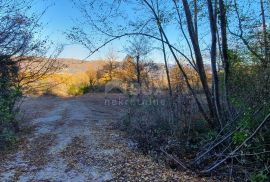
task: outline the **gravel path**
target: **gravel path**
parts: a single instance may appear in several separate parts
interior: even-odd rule
[[[71,98],[45,97],[27,98],[22,106],[22,110],[23,126],[28,132],[22,134],[22,139],[17,150],[0,157],[1,162],[0,167],[0,182],[19,181],[23,182],[34,181],[53,181],[62,182],[107,181],[206,181],[204,179],[178,172],[173,171],[155,163],[150,158],[139,153],[133,148],[134,144],[124,137],[123,133],[116,129],[115,125],[120,119],[123,107],[121,106],[109,106],[105,104],[105,95],[89,95]],[[113,95],[109,98],[117,98],[117,95]]]

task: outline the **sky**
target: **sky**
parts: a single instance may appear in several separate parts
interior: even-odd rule
[[[89,52],[86,48],[81,45],[72,43],[71,41],[67,39],[66,34],[76,23],[76,20],[80,18],[81,14],[77,7],[75,7],[71,0],[36,0],[33,7],[34,12],[38,13],[43,12],[46,8],[46,13],[42,16],[41,23],[43,24],[42,37],[47,37],[56,45],[64,45],[64,48],[62,52],[59,56],[59,58],[70,58],[83,60],[87,58],[89,60],[104,59],[108,53],[112,50],[116,52],[118,59],[123,59],[126,55],[124,48],[124,41],[116,41],[112,43],[95,54],[88,58]],[[163,58],[161,54],[155,51],[154,55],[154,59],[160,62],[159,58]]]
[[[41,20],[42,26],[43,24],[42,36],[47,37],[56,45],[62,45],[65,47],[59,57],[62,58],[84,59],[89,55],[89,51],[81,45],[72,43],[71,41],[66,38],[66,32],[72,28],[75,24],[76,20],[81,16],[81,12],[74,6],[71,0],[38,0],[34,3],[33,10],[38,13],[43,12],[46,8],[46,12],[43,16]],[[107,48],[93,55],[88,59],[100,59],[104,57],[109,48]],[[112,47],[115,45],[111,45]]]
[[[80,18],[82,15],[78,8],[74,6],[71,0],[36,0],[33,7],[34,12],[38,13],[43,12],[46,8],[46,12],[42,17],[41,21],[43,29],[42,30],[42,37],[47,38],[54,43],[54,47],[60,45],[64,45],[63,50],[59,56],[59,58],[70,58],[84,60],[91,60],[104,59],[108,53],[112,50],[116,52],[118,59],[123,59],[126,55],[123,49],[124,49],[122,44],[118,42],[111,43],[106,47],[88,58],[89,52],[84,46],[77,44],[72,43],[67,37],[66,34],[72,27],[76,25],[76,20]],[[48,57],[50,54],[48,52]]]

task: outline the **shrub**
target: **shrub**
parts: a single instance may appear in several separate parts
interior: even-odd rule
[[[172,132],[172,128],[169,125],[173,123],[170,120],[172,117],[169,112],[164,112],[168,106],[167,104],[162,105],[157,98],[153,97],[145,97],[141,99],[134,96],[129,98],[129,111],[127,115],[123,119],[123,125],[125,130],[127,130],[131,137],[138,142],[138,147],[145,153],[149,152],[147,151],[158,149],[160,145],[164,144],[166,141],[166,137]]]
[[[85,93],[98,93],[105,92],[105,86],[103,85],[89,85],[85,87],[84,92]]]
[[[68,95],[72,96],[76,96],[81,95],[85,93],[86,86],[82,84],[83,85],[77,85],[79,86],[75,85],[71,85],[68,90],[68,92],[67,90]]]
[[[268,180],[268,178],[266,174],[265,174],[261,171],[258,173],[256,173],[251,176],[251,182],[267,182]]]
[[[175,99],[174,103],[174,107],[175,111],[171,110],[171,104],[169,100],[168,96],[154,96],[143,96],[139,97],[135,96],[131,96],[129,100],[128,112],[123,118],[123,127],[127,132],[130,137],[138,143],[138,148],[145,153],[153,151],[159,151],[162,146],[171,148],[169,150],[175,151],[180,150],[176,153],[180,154],[184,150],[189,150],[189,148],[185,148],[186,143],[192,138],[188,135],[196,135],[196,133],[199,133],[198,138],[201,142],[201,138],[209,132],[209,130],[205,129],[205,122],[192,122],[201,120],[201,117],[198,118],[198,113],[197,108],[193,108],[194,104],[192,104],[192,101],[188,104],[187,100],[189,100],[189,96],[178,96],[182,99]],[[195,117],[189,117],[191,113]],[[195,125],[200,123],[200,126]],[[203,137],[207,139],[207,136]],[[202,131],[205,133],[200,133]]]
[[[18,88],[16,80],[18,73],[18,69],[16,63],[7,56],[1,56],[0,61],[0,67],[1,71],[0,78],[0,149],[4,149],[14,142],[16,140],[15,133],[19,130],[18,125],[15,120],[15,115],[16,113],[14,109],[17,100],[20,98],[21,94],[19,87]]]

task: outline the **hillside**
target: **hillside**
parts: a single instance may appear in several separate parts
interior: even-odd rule
[[[103,67],[106,63],[106,61],[102,60],[93,60],[85,61],[74,59],[66,59],[60,58],[56,60],[65,65],[65,68],[60,72],[75,73],[84,72],[88,70],[91,67],[97,70]]]

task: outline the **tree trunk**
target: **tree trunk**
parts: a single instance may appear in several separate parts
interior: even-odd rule
[[[266,23],[265,15],[264,6],[263,0],[260,0],[261,13],[262,17],[263,34],[264,48],[264,60],[265,58],[263,65],[266,68],[268,66],[269,62],[269,56],[268,51],[269,47],[267,39]]]
[[[166,52],[164,41],[163,35],[161,30],[160,29],[159,27],[160,36],[162,41],[162,48],[164,59],[166,73],[167,79],[169,90],[170,101],[169,101],[170,103],[171,111],[173,114],[175,119],[176,117],[177,119],[177,116],[175,112],[173,100],[173,94],[171,84],[170,75],[167,61]]]
[[[229,99],[229,74],[230,65],[228,53],[228,49],[227,34],[227,25],[226,10],[224,2],[224,0],[219,0],[220,18],[221,35],[222,47],[222,59],[224,70],[224,92],[225,104],[229,119],[230,117],[231,119],[231,107]]]
[[[194,26],[196,38],[198,39],[198,19],[197,21],[198,17],[198,6],[197,2],[198,4],[197,0],[194,0]]]
[[[214,128],[213,121],[211,117],[210,119],[204,110],[202,105],[193,89],[189,81],[189,79],[185,71],[179,61],[173,49],[172,48],[171,44],[170,44],[168,39],[166,35],[161,26],[160,25],[160,30],[162,33],[173,56],[180,70],[183,75],[185,81],[189,90],[193,96],[197,105],[199,110],[204,118],[208,123],[210,126]]]
[[[140,74],[141,76],[140,71],[140,57],[138,54],[136,57],[136,64],[137,78],[137,82],[140,88],[141,88],[141,78]]]
[[[186,17],[187,24],[190,37],[194,51],[196,60],[197,67],[199,75],[207,102],[210,114],[211,120],[212,120],[210,124],[213,127],[217,126],[214,120],[216,119],[215,109],[214,105],[212,101],[212,96],[209,88],[205,71],[204,67],[203,60],[198,40],[196,37],[192,21],[192,18],[190,8],[188,3],[187,0],[182,0]]]
[[[196,35],[194,38],[194,28],[193,26],[191,13],[188,5],[187,0],[182,0],[184,5],[188,24],[188,28],[193,47],[195,53],[197,66],[198,67],[198,71],[203,88],[206,98],[210,114],[210,118],[205,112],[203,107],[198,98],[191,85],[190,85],[188,77],[178,59],[162,27],[158,16],[155,10],[149,3],[147,0],[142,1],[149,7],[153,14],[157,22],[158,27],[163,35],[176,62],[179,68],[183,75],[188,88],[194,97],[200,111],[205,119],[208,123],[210,127],[214,128],[216,127],[215,118],[215,108],[213,104],[212,103],[211,96],[212,98],[211,93],[209,88],[205,71],[203,63],[203,61],[200,49],[198,42],[198,39],[196,39]]]
[[[170,77],[168,65],[167,60],[165,49],[165,47],[162,33],[161,32],[160,30],[160,35],[162,42],[162,48],[164,59],[166,73],[167,79],[169,90],[169,94],[172,99],[173,93],[172,95],[172,90]]]
[[[213,102],[215,105],[215,109],[216,119],[218,119],[218,120],[222,129],[222,125],[220,115],[221,107],[220,107],[219,88],[219,83],[217,71],[217,27],[216,16],[217,18],[216,10],[214,10],[212,2],[212,0],[207,0],[208,8],[208,13],[210,25],[212,41],[211,44],[211,60],[212,74],[212,78],[213,96]]]
[[[211,47],[211,58],[212,76],[212,81],[213,93],[214,97],[213,98],[213,102],[215,105],[216,109],[215,113],[218,120],[220,124],[221,129],[222,127],[221,114],[221,110],[219,92],[219,83],[217,69],[217,17],[216,8],[214,11],[212,0],[207,0],[208,9],[208,13],[211,31],[212,40]]]

